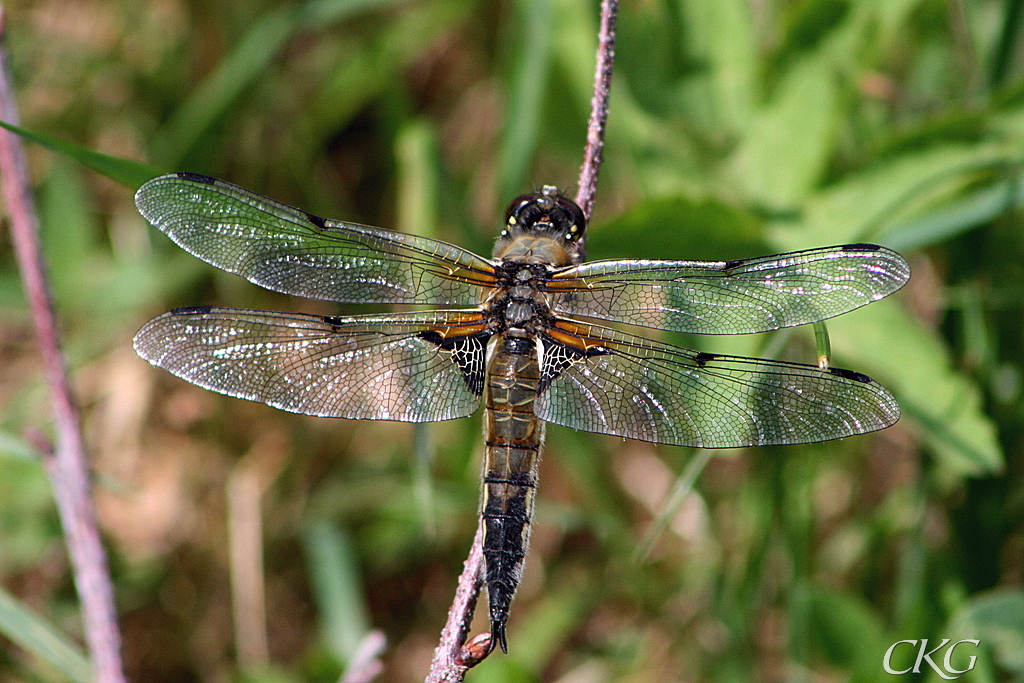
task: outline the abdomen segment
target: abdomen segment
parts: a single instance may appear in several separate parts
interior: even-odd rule
[[[508,334],[495,342],[498,346],[488,368],[486,387],[485,451],[481,513],[485,527],[484,549],[491,627],[491,647],[497,644],[506,652],[505,630],[510,604],[520,580],[524,558],[527,551],[536,486],[539,457],[543,439],[543,424],[532,411],[540,374],[535,341]]]

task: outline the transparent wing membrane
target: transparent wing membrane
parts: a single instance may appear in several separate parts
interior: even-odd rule
[[[900,413],[897,402],[886,389],[863,374],[835,368],[823,369],[810,365],[702,353],[595,326],[559,321],[555,334],[546,339],[543,389],[534,404],[538,416],[547,421],[575,429],[673,445],[713,448],[806,443],[824,441],[882,429],[896,422]]]
[[[680,446],[718,448],[819,442],[874,431],[895,423],[901,411],[891,393],[863,374],[840,369],[697,352],[581,321],[603,320],[671,331],[708,334],[751,333],[822,321],[891,295],[910,278],[904,258],[877,245],[857,244],[726,262],[615,260],[579,264],[586,221],[580,208],[548,185],[511,203],[491,261],[446,243],[372,227],[324,219],[225,182],[194,174],[161,176],[143,185],[135,198],[141,214],[179,245],[202,260],[266,288],[292,295],[335,302],[463,307],[455,310],[341,317],[210,307],[177,309],[150,321],[135,336],[135,350],[146,360],[201,387],[294,412],[324,417],[419,422],[467,417],[486,399],[483,522],[492,647],[505,644],[506,622],[525,558],[544,421],[580,430]]]
[[[442,242],[367,226],[323,219],[232,184],[195,174],[164,175],[143,185],[136,195],[136,204],[144,217],[190,253],[211,264],[271,290],[306,298],[353,303],[415,303],[437,305],[478,305],[481,286],[494,282],[492,264],[465,250]]]
[[[192,383],[227,395],[257,401],[292,412],[318,416],[419,422],[462,418],[475,411],[480,401],[486,339],[479,336],[479,312],[465,312],[466,321],[454,324],[450,314],[418,313],[355,317],[320,316],[225,308],[199,307],[172,311],[150,321],[135,335],[135,349],[141,357]]]
[[[548,285],[556,297],[552,309],[559,314],[580,316],[687,333],[714,334],[755,333],[814,322],[837,316],[882,298],[901,288],[909,278],[909,265],[899,254],[878,245],[859,244],[833,247],[727,262],[705,262],[622,260],[589,262],[557,272]]]

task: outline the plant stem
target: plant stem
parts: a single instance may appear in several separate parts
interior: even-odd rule
[[[42,257],[38,221],[29,185],[26,159],[20,139],[9,131],[0,131],[0,183],[10,218],[12,239],[35,329],[47,379],[52,393],[56,439],[54,453],[43,456],[52,484],[73,570],[76,587],[81,601],[86,640],[96,683],[121,683],[125,681],[120,651],[121,643],[106,556],[100,540],[85,461],[85,452],[78,413],[73,401],[63,356],[60,349],[58,326]],[[4,17],[0,7],[0,119],[17,125],[18,119],[6,51],[3,47]]]
[[[483,585],[484,572],[483,541],[483,527],[481,523],[478,528],[462,573],[459,578],[458,585],[439,644],[435,651],[430,670],[424,683],[461,683],[467,670],[483,659],[490,650],[488,634],[477,637],[469,646],[465,644],[476,603]]]
[[[575,200],[589,221],[592,212],[600,167],[603,157],[603,149],[615,52],[615,43],[618,0],[602,0],[601,9],[601,19],[590,120],[588,124],[587,141],[578,184],[578,192]]]
[[[465,645],[476,603],[483,585],[484,561],[482,551],[483,533],[481,525],[478,530],[460,578],[454,599],[425,683],[462,683],[467,670],[478,663],[491,652],[490,634],[483,634]],[[614,60],[614,47],[618,0],[601,0],[601,19],[594,85],[584,158],[578,183],[578,192],[575,200],[589,220],[593,206],[597,180],[602,159],[611,80]]]

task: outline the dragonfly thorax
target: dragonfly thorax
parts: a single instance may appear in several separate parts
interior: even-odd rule
[[[506,212],[505,228],[500,235],[494,250],[494,257],[533,262],[541,262],[553,265],[568,265],[581,262],[583,258],[582,243],[586,228],[586,220],[580,207],[571,200],[559,194],[554,186],[544,186],[541,191],[523,195],[512,201]]]
[[[498,280],[499,286],[484,308],[505,328],[529,328],[537,324],[543,324],[551,314],[550,305],[545,291],[552,269],[546,262],[537,263],[515,260],[503,260],[497,264],[496,272],[499,276]]]

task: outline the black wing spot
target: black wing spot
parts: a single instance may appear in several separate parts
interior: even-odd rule
[[[718,358],[718,355],[716,354],[704,352],[698,352],[694,357],[694,362],[700,367],[704,367],[708,363]]]
[[[722,267],[722,271],[730,271],[735,269],[745,264],[748,259],[736,259],[725,262]]]
[[[321,316],[321,320],[326,324],[331,326],[336,332],[339,327],[340,328],[343,323],[342,317],[337,316]]]
[[[202,315],[209,314],[213,308],[208,305],[203,305],[201,306],[189,306],[176,308],[169,312],[173,315]]]
[[[304,212],[308,221],[321,230],[326,229],[326,219],[311,213]]]
[[[879,245],[868,243],[857,243],[853,244],[844,245],[840,248],[845,252],[876,252],[882,249]]]
[[[417,336],[444,349],[445,347],[446,340],[437,332],[433,330],[426,330],[419,333]]]
[[[426,330],[418,333],[418,337],[441,348],[452,353],[452,359],[461,372],[468,388],[475,396],[481,396],[483,392],[485,372],[484,364],[486,344],[492,334],[488,333],[448,338],[442,337],[438,332],[431,330]]]
[[[870,377],[862,373],[850,370],[839,368],[828,368],[827,372],[839,377],[850,380],[863,383],[872,383],[873,381]]]
[[[215,184],[215,179],[205,175],[189,172],[179,172],[174,175],[180,179],[207,184]]]

